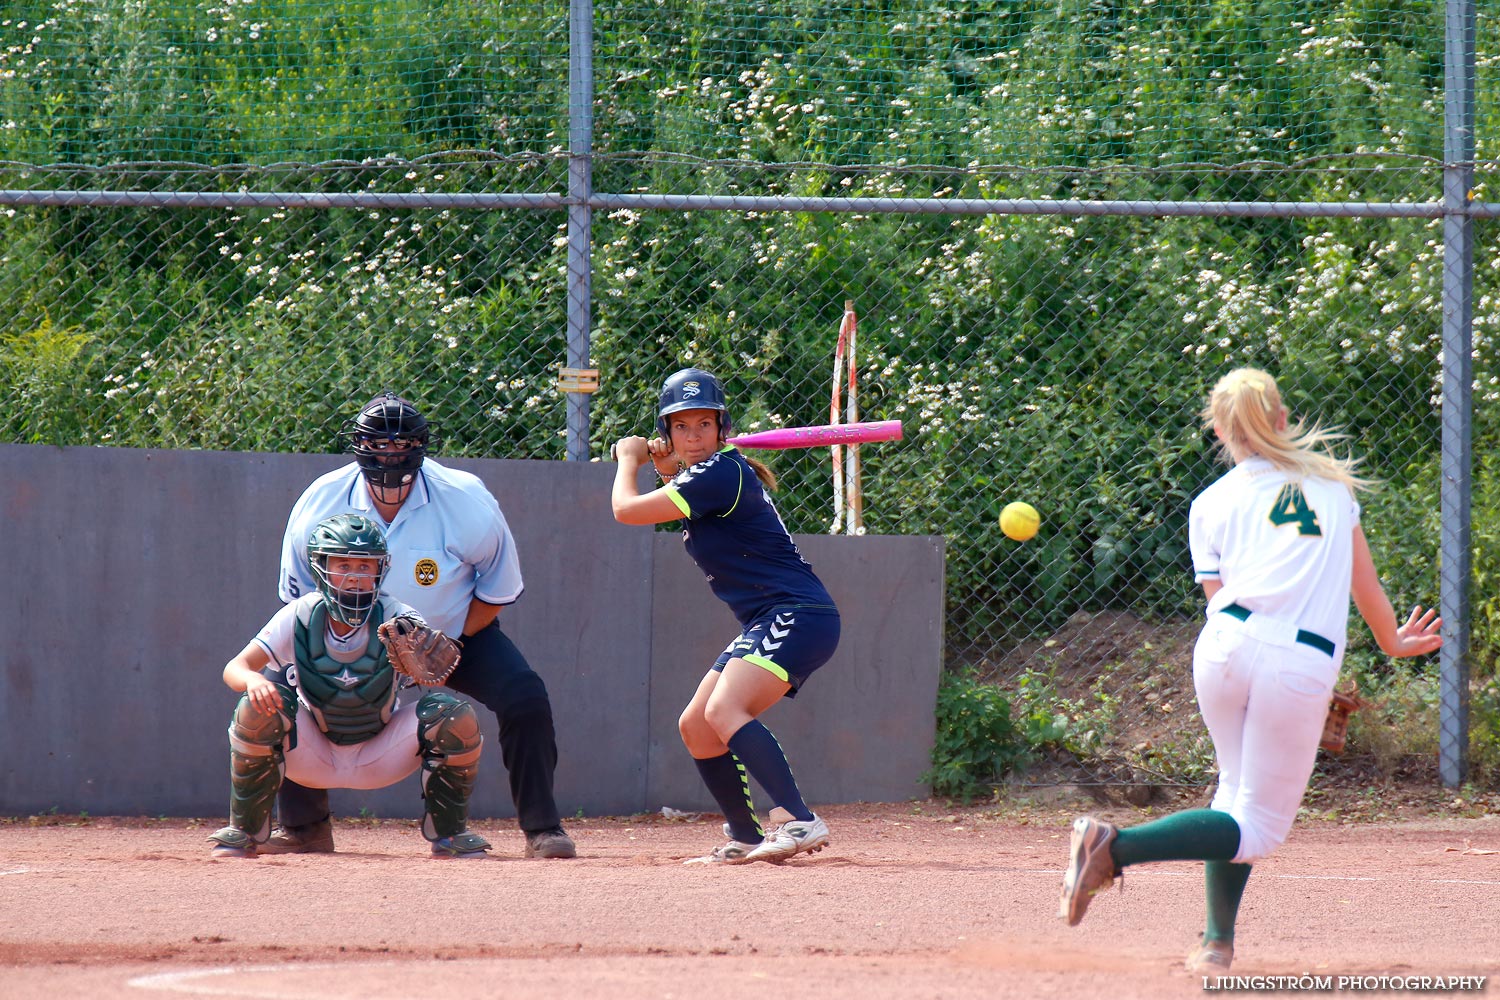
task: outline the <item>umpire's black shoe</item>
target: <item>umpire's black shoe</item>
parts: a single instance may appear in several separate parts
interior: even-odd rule
[[[325,820],[304,826],[276,827],[265,844],[259,846],[259,851],[264,854],[331,853],[335,851],[331,820]]]
[[[531,858],[566,859],[576,857],[576,845],[560,826],[545,830],[527,832],[524,857]]]

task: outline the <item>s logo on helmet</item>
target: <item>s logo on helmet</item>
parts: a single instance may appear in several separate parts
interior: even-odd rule
[[[419,585],[426,587],[432,586],[437,582],[439,575],[439,568],[436,562],[429,558],[423,558],[416,563],[414,569],[414,578]]]
[[[696,381],[688,381],[682,384],[682,394],[684,398],[693,398],[700,394],[700,384]]]

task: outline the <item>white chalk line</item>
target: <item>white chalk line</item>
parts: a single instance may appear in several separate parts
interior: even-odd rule
[[[0,871],[0,876],[25,874],[29,872],[29,869],[23,867]]]
[[[135,988],[163,990],[206,996],[254,996],[261,1000],[307,1000],[328,994],[320,991],[316,993],[250,990],[243,987],[217,986],[211,983],[198,983],[193,980],[249,974],[282,973],[291,968],[302,971],[346,969],[350,967],[373,968],[412,963],[378,962],[374,963],[287,963],[273,965],[235,966],[161,973],[135,977],[127,981],[127,985]]]
[[[478,958],[462,960],[445,960],[435,963],[430,959],[413,959],[405,961],[343,962],[307,963],[293,962],[271,965],[236,966],[157,973],[135,977],[127,981],[127,985],[134,988],[169,991],[200,996],[218,996],[253,997],[257,1000],[326,1000],[330,995],[325,988],[318,988],[313,992],[264,991],[258,987],[223,985],[201,980],[251,974],[284,974],[290,970],[300,974],[311,971],[347,971],[351,969],[408,968],[425,964],[437,964],[446,969],[461,965],[491,965],[495,963],[516,960],[501,958]],[[550,961],[544,958],[523,958],[518,961]]]

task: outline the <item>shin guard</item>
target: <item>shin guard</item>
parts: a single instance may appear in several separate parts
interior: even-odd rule
[[[419,748],[422,758],[422,791],[424,802],[423,836],[434,842],[466,832],[469,800],[476,783],[483,739],[476,713],[469,703],[443,691],[429,691],[417,702]]]
[[[294,725],[296,699],[290,688],[278,685],[285,706],[282,711],[266,714],[253,707],[247,697],[241,697],[228,731],[231,761],[230,827],[246,834],[253,843],[264,843],[270,832],[270,816],[285,769],[283,744]]]

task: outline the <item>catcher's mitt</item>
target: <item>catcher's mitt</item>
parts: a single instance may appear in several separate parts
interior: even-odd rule
[[[1335,690],[1332,695],[1319,746],[1328,752],[1339,753],[1344,749],[1349,721],[1352,714],[1367,704],[1359,695],[1352,683],[1348,690],[1343,692]]]
[[[386,649],[394,669],[423,686],[441,685],[457,666],[461,651],[459,645],[440,631],[409,615],[399,615],[377,627],[377,634]]]

